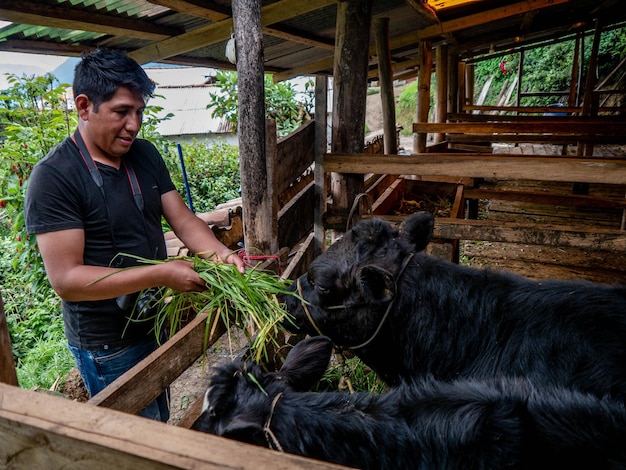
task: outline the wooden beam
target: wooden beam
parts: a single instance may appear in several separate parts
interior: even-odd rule
[[[509,17],[526,13],[532,11],[568,2],[570,0],[528,0],[490,10],[477,14],[465,16],[454,20],[446,21],[426,27],[398,37],[392,41],[392,50],[398,48],[414,44],[423,39],[432,39],[467,28],[478,26],[483,24],[500,20]]]
[[[214,324],[207,326],[207,312],[200,314],[159,348],[89,400],[89,404],[123,411],[127,413],[137,414],[164,390],[216,341],[222,336],[226,329],[221,320]],[[210,336],[206,333],[211,330]]]
[[[547,245],[562,248],[576,248],[592,250],[624,253],[626,249],[626,231],[596,228],[585,228],[548,224],[539,224],[446,218],[436,218],[433,233],[433,238],[451,240],[473,240],[538,245]],[[390,215],[381,216],[377,215],[373,217],[385,219],[394,225],[400,224],[407,216],[405,215],[394,216]],[[364,216],[368,218],[373,216]]]
[[[232,16],[231,12],[226,8],[209,1],[203,1],[202,6],[185,0],[148,0],[150,3],[166,7],[171,10],[197,17],[207,19],[211,21],[220,21],[228,18]]]
[[[133,51],[128,54],[141,64],[156,61],[223,41],[229,37],[233,28],[233,21],[230,17],[204,27],[199,28],[194,30]],[[261,21],[263,26],[274,24],[335,3],[338,0],[282,0],[266,6],[261,9]]]
[[[222,21],[232,16],[231,11],[219,5],[209,2],[205,2],[207,6],[201,6],[185,0],[149,0],[152,3],[167,7],[175,11],[206,19],[213,21]],[[334,50],[334,44],[322,39],[315,38],[309,34],[298,31],[288,31],[284,28],[270,27],[263,27],[263,33],[269,36],[277,37],[285,40],[297,43],[330,50]]]
[[[577,134],[614,135],[626,135],[626,121],[594,121],[589,119],[585,121],[575,121],[569,122],[564,118],[558,121],[549,120],[530,122],[429,122],[417,122],[413,124],[413,132],[422,133],[456,133],[482,134],[505,133],[535,134],[539,133],[546,134],[566,134],[573,135]]]
[[[481,220],[449,219],[437,218],[433,234],[435,238],[466,240],[474,240],[541,245],[547,245],[564,248],[576,248],[624,253],[626,249],[626,231],[596,228],[592,227],[578,228],[566,226],[547,224],[530,224]]]
[[[3,20],[18,23],[59,28],[69,30],[87,31],[147,40],[162,40],[182,33],[183,31],[177,28],[163,26],[143,21],[111,16],[94,12],[83,11],[72,8],[66,8],[54,5],[47,5],[24,0],[3,0],[0,9],[0,16]]]
[[[345,467],[272,450],[156,421],[47,394],[0,383],[0,460],[5,468],[35,469],[40,468],[131,469],[144,470],[199,469],[213,470],[220,469],[265,470],[288,469],[341,469]]]
[[[448,154],[426,153],[407,156],[398,155],[376,156],[365,154],[326,154],[323,163],[325,172],[364,174],[408,174],[426,176],[452,176],[511,179],[528,179],[532,180],[618,184],[626,184],[626,160],[563,157],[559,156],[532,157],[509,154],[487,155],[478,153],[474,154]]]

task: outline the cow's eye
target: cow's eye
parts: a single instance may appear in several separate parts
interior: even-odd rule
[[[315,287],[318,293],[322,295],[328,294],[329,293],[329,289],[324,287],[325,286],[317,285]]]

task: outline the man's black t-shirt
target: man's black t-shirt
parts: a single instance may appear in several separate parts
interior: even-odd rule
[[[70,138],[66,138],[35,166],[29,179],[25,204],[25,218],[28,234],[36,234],[71,229],[83,229],[85,234],[84,265],[123,267],[139,264],[136,258],[165,259],[167,255],[161,224],[162,211],[161,195],[175,189],[165,163],[155,147],[148,141],[137,139],[123,158],[127,165],[122,165],[119,170],[104,164],[96,163],[103,179],[104,196],[93,180],[75,144]],[[121,310],[114,299],[99,301],[71,302],[63,301],[62,305],[66,337],[71,345],[84,349],[97,349],[127,345],[154,334],[152,321],[129,322],[130,312]],[[143,212],[136,206],[127,172],[127,166],[135,171],[144,201]]]

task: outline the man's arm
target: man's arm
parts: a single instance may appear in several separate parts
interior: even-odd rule
[[[71,229],[37,234],[37,243],[45,265],[47,275],[54,290],[62,299],[70,301],[82,301],[107,299],[129,294],[151,287],[167,286],[179,292],[200,291],[205,289],[205,283],[193,269],[192,263],[182,260],[175,260],[170,262],[125,269],[83,265],[84,233],[83,229]]]
[[[162,195],[163,214],[176,235],[185,245],[192,252],[197,254],[202,257],[210,257],[216,254],[220,261],[236,265],[242,274],[245,270],[245,264],[241,258],[229,248],[219,241],[211,229],[203,220],[199,218],[187,207],[177,191],[173,190]]]

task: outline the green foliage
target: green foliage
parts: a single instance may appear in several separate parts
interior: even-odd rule
[[[308,81],[305,85],[304,98],[299,101],[293,84],[289,82],[274,83],[270,75],[265,75],[264,80],[266,118],[276,120],[277,134],[281,137],[295,130],[302,124],[310,119],[313,106],[313,81]],[[236,129],[238,121],[238,97],[237,76],[235,72],[219,71],[216,74],[216,86],[218,92],[212,94],[213,103],[207,106],[214,109],[211,116],[225,118]]]
[[[24,197],[31,169],[37,161],[47,154],[50,149],[71,133],[76,124],[76,118],[68,107],[65,92],[67,85],[58,83],[52,74],[47,74],[42,77],[9,75],[10,88],[0,93],[0,118],[2,159],[0,161],[0,204],[5,210],[4,222],[10,229],[12,242],[9,248],[14,255],[11,269],[22,270],[28,280],[36,290],[44,283],[45,274],[42,261],[35,247],[34,237],[29,237],[24,226]]]
[[[404,88],[400,94],[396,106],[396,121],[397,125],[401,125],[404,129],[400,132],[404,135],[411,135],[413,126],[412,125],[415,119],[415,115],[417,96],[417,87],[418,83],[417,81],[413,81]]]
[[[576,44],[574,39],[547,46],[526,50],[524,54],[522,76],[522,92],[569,92],[572,68]],[[487,82],[491,80],[488,94],[483,104],[496,106],[499,100],[514,83],[520,60],[520,53],[512,53],[507,55],[481,61],[476,63],[475,76],[475,92],[474,101],[476,102]],[[602,33],[598,53],[597,77],[606,77],[619,63],[626,51],[626,27]],[[567,95],[557,93],[551,96],[535,96],[521,97],[520,106],[545,106],[559,102],[567,105]],[[584,43],[580,82],[585,84],[592,43],[591,37],[587,37]],[[507,105],[514,104],[517,89],[515,89]]]
[[[182,153],[193,205],[196,213],[211,212],[218,205],[239,197],[240,179],[240,170],[238,154],[238,147],[229,144],[221,140],[216,143],[204,143],[194,140],[192,144],[181,144]],[[182,169],[177,151],[170,150],[164,157],[172,176],[173,181],[184,200],[187,200],[184,184]]]
[[[381,393],[387,390],[387,386],[378,375],[362,362],[357,356],[346,358],[343,364],[333,359],[317,387],[318,391],[340,390],[349,389],[348,380],[354,391],[360,391],[377,393]]]

